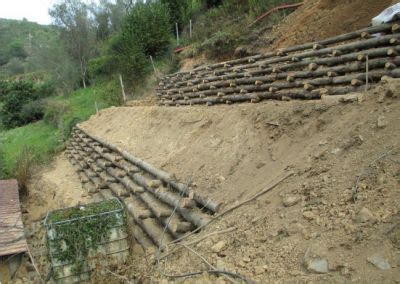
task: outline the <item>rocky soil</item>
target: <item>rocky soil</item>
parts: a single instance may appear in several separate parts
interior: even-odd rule
[[[129,278],[161,280],[172,274],[176,275],[210,269],[203,259],[215,268],[237,273],[257,282],[274,281],[353,281],[394,282],[400,279],[400,147],[400,95],[399,80],[389,80],[364,94],[357,94],[358,101],[327,99],[316,101],[267,102],[229,106],[173,108],[163,108],[152,106],[128,108],[113,108],[105,110],[82,125],[87,131],[121,147],[154,165],[174,173],[183,181],[193,176],[193,189],[225,203],[225,210],[252,196],[290,171],[295,173],[266,194],[226,215],[183,242],[191,249],[172,243],[161,256],[169,255],[158,264],[153,252],[144,252],[135,244],[131,262],[114,270],[115,274]],[[230,282],[229,278],[204,273],[188,280]],[[116,281],[116,275],[102,275],[99,281]]]

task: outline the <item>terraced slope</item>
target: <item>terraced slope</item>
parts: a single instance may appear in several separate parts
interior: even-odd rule
[[[172,106],[202,104],[210,105],[224,103],[228,104],[236,102],[251,102],[256,103],[266,99],[288,100],[293,99],[318,99],[325,95],[331,95],[344,94],[364,89],[366,84],[370,85],[379,82],[383,76],[400,77],[400,57],[396,55],[400,52],[400,25],[396,22],[368,28],[319,41],[282,49],[272,52],[220,63],[200,67],[188,72],[180,72],[166,76],[159,82],[158,95],[160,105]]]
[[[193,191],[185,184],[177,182],[173,176],[148,164],[124,151],[120,150],[114,146],[86,133],[81,128],[75,128],[73,138],[69,143],[66,154],[71,163],[75,166],[83,186],[89,194],[94,194],[97,199],[106,199],[115,196],[121,200],[130,214],[130,220],[136,224],[133,229],[133,234],[143,247],[147,248],[155,246],[161,248],[167,243],[198,227],[203,226],[210,221],[210,215],[218,211],[221,205],[199,195]]]

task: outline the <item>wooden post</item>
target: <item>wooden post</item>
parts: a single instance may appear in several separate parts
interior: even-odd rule
[[[119,78],[121,87],[122,94],[124,103],[126,103],[126,96],[124,88],[123,79],[122,81],[122,76],[123,75],[119,74]]]
[[[176,25],[175,24],[176,28],[176,32],[177,44],[179,47],[179,36],[178,23],[175,23]]]
[[[190,22],[189,29],[190,27],[189,34],[190,32],[189,36],[190,34],[190,39],[192,39],[192,21],[190,18]]]
[[[99,111],[97,101],[95,101],[95,104],[96,114],[99,115]]]
[[[154,72],[155,74],[156,72],[156,68],[152,57],[150,54],[150,58]]]

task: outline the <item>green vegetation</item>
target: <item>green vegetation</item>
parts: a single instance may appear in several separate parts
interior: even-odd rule
[[[15,175],[17,169],[18,169],[17,163],[18,157],[23,153],[25,146],[31,151],[35,161],[38,162],[45,160],[58,149],[59,145],[58,136],[58,129],[41,121],[24,126],[6,131],[0,132],[0,145],[1,149],[0,158],[2,162],[0,169],[0,176],[3,178]]]
[[[90,203],[86,205],[77,207],[73,207],[65,209],[62,209],[51,212],[48,217],[47,224],[48,225],[63,221],[70,221],[76,218],[82,218],[87,217],[92,215],[96,215],[101,213],[105,213],[117,210],[123,211],[121,205],[116,199],[109,199],[107,200],[95,203]]]
[[[26,21],[26,20],[21,21],[13,20],[0,19],[0,78],[10,76],[21,73],[20,70],[24,71],[30,68],[29,63],[30,56],[35,56],[32,46],[34,42],[39,41],[43,43],[48,41],[57,37],[57,32],[51,27],[42,26],[38,24]]]
[[[232,58],[236,46],[253,42],[257,31],[249,25],[255,18],[268,9],[286,1],[280,0],[154,0],[140,1],[118,0],[103,0],[90,3],[82,0],[64,0],[53,5],[50,11],[54,25],[44,26],[26,21],[0,20],[0,177],[17,176],[22,184],[30,174],[31,165],[45,161],[61,149],[73,126],[95,113],[95,104],[99,108],[123,104],[118,76],[122,74],[127,95],[132,98],[154,93],[158,79],[162,74],[174,72],[179,69],[179,60],[185,57],[204,55],[207,59],[216,60]],[[180,45],[187,47],[179,56],[172,52],[176,46],[175,29],[176,22],[180,33]],[[189,36],[189,20],[193,22],[193,37]],[[154,59],[155,73],[152,67],[150,56]],[[269,24],[275,20],[269,18],[263,25]]]
[[[53,93],[54,88],[49,82],[35,83],[29,80],[19,80],[17,81],[0,81],[1,90],[0,91],[0,100],[2,100],[2,107],[0,110],[1,124],[7,129],[14,128],[20,126],[39,120],[43,117],[43,106],[40,100],[41,100],[49,96]]]
[[[92,203],[87,205],[59,210],[50,213],[46,225],[50,233],[53,237],[48,238],[48,244],[51,248],[54,258],[63,263],[73,263],[73,272],[77,274],[81,273],[84,265],[84,262],[90,250],[96,250],[101,243],[107,242],[111,233],[111,229],[118,227],[124,228],[126,224],[126,215],[122,206],[116,199],[112,199],[96,203]]]
[[[45,120],[43,120],[20,127],[4,131],[0,131],[0,177],[4,178],[16,175],[18,168],[18,160],[26,147],[32,155],[34,164],[39,164],[48,161],[54,153],[56,153],[62,149],[62,140],[68,136],[69,132],[76,123],[87,119],[96,112],[95,105],[95,101],[99,101],[98,105],[99,109],[110,106],[101,100],[101,87],[98,88],[92,87],[78,90],[69,95],[53,97],[46,100],[45,111]],[[53,105],[61,105],[65,106],[64,111],[57,113]]]

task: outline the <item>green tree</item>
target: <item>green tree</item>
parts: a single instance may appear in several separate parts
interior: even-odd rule
[[[34,121],[39,120],[43,117],[43,104],[38,101],[52,94],[53,90],[52,86],[44,83],[36,84],[29,80],[18,80],[18,81],[2,83],[2,85],[7,84],[5,88],[6,90],[2,96],[3,105],[0,114],[4,128],[14,128]]]
[[[156,56],[166,51],[170,43],[171,31],[169,12],[167,6],[159,1],[151,1],[140,2],[133,5],[126,17],[120,33],[114,35],[110,40],[107,54],[101,60],[93,61],[93,69],[100,73],[100,69],[110,68],[126,75],[125,77],[129,80],[141,79],[150,69],[149,55]]]
[[[53,18],[55,24],[61,28],[61,37],[68,51],[76,62],[78,62],[83,87],[86,88],[87,82],[87,66],[89,59],[93,56],[95,49],[95,31],[94,24],[89,15],[89,10],[87,5],[79,0],[66,0],[59,4],[55,4],[49,11],[50,16]]]
[[[144,3],[137,3],[130,11],[126,18],[122,31],[122,36],[124,40],[132,42],[132,44],[140,46],[147,55],[157,55],[166,49],[169,44],[169,41],[171,36],[170,19],[168,7],[164,4],[158,1],[152,1],[150,0]]]
[[[175,23],[178,23],[179,28],[181,29],[185,23],[184,22],[186,11],[188,10],[189,4],[188,6],[188,1],[184,0],[161,0],[161,2],[165,4],[168,7],[170,16],[171,22],[172,27],[175,27]]]

